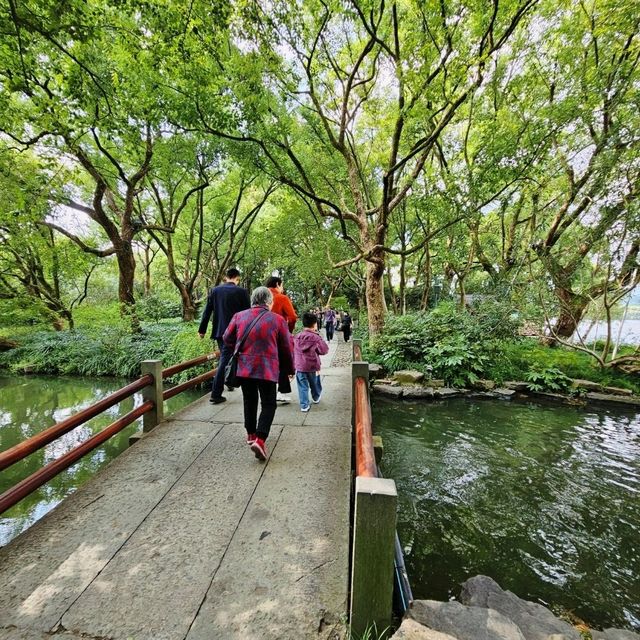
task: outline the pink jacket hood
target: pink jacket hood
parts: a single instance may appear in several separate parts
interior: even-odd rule
[[[311,331],[304,330],[294,336],[294,355],[296,371],[305,372],[319,371],[321,366],[319,355],[327,354],[329,349],[328,345],[318,333]]]

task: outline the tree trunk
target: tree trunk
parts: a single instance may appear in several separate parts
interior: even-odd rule
[[[192,292],[185,287],[183,283],[176,283],[180,291],[182,307],[182,320],[185,322],[190,322],[194,320],[196,316],[196,307],[193,299]]]
[[[567,289],[560,288],[554,291],[560,302],[560,312],[555,324],[550,342],[553,343],[553,335],[563,338],[569,339],[575,332],[589,303],[588,299]]]
[[[385,313],[385,308],[383,284],[383,277],[385,268],[382,254],[379,254],[380,262],[366,262],[366,285],[365,292],[370,338],[374,338],[382,333],[384,325]]]
[[[132,246],[130,242],[120,242],[117,247],[116,256],[119,269],[119,301],[122,315],[130,319],[132,331],[135,333],[140,331],[140,323],[135,308],[134,281],[136,264]]]

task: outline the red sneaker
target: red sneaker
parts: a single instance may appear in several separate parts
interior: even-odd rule
[[[255,435],[257,434],[253,433],[251,434],[247,434],[246,438],[246,442],[249,446],[250,445],[255,441],[257,436]]]
[[[257,436],[250,446],[251,449],[254,453],[256,458],[264,462],[267,458],[267,450],[266,445],[264,440],[258,437]]]

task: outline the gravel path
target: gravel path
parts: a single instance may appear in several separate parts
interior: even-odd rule
[[[332,362],[332,367],[336,367],[349,366],[352,361],[352,342],[345,342],[341,336],[340,338],[333,338],[336,342],[336,350]]]

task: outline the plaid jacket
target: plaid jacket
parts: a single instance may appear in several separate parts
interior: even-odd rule
[[[289,332],[287,324],[282,317],[268,310],[251,330],[239,353],[237,375],[241,378],[249,378],[266,380],[274,382],[278,380],[280,369],[288,375],[294,374],[292,351]],[[252,321],[263,311],[265,307],[253,307],[248,310],[239,312],[234,315],[223,337],[224,344],[235,350],[236,345],[242,338]]]

